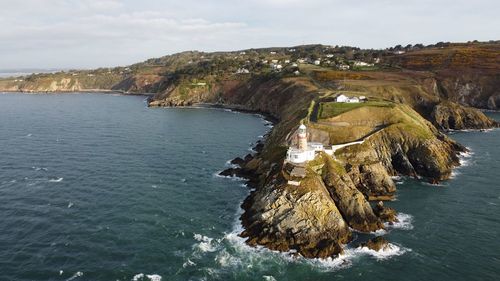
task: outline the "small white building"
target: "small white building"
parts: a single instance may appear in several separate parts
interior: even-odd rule
[[[301,71],[298,70],[294,71],[294,74],[298,76],[299,74],[300,76],[300,72]]]
[[[285,65],[286,64],[290,63],[290,60],[286,59],[287,60],[284,60]]]
[[[353,98],[349,98],[347,102],[348,103],[359,103],[360,101],[358,97],[351,97]]]
[[[344,103],[348,102],[349,98],[346,96],[342,94],[336,97],[336,102],[343,103]]]
[[[314,65],[320,65],[321,63],[321,61],[319,60],[315,60],[314,63]]]
[[[244,68],[240,68],[235,72],[238,74],[249,74],[250,72],[248,69]]]
[[[360,98],[356,97],[348,97],[342,94],[336,97],[336,102],[341,103],[358,103],[360,102]]]
[[[341,70],[349,70],[350,68],[350,66],[346,64],[341,64],[337,67]]]
[[[373,66],[373,64],[361,61],[355,61],[354,64],[354,66],[362,67],[365,66],[369,67]]]

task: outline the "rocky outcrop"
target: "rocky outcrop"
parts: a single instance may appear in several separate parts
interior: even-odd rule
[[[379,201],[376,205],[374,209],[375,214],[381,221],[389,223],[393,223],[398,221],[397,217],[397,213],[395,209],[386,206],[385,207],[383,202]]]
[[[330,196],[320,177],[315,175],[302,182],[302,187],[291,186],[284,183],[273,185],[267,185],[252,192],[242,205],[245,211],[241,218],[245,230],[240,236],[247,238],[247,243],[251,245],[261,245],[273,250],[286,251],[295,251],[304,257],[317,258],[324,258],[333,256],[342,252],[341,245],[351,241],[351,232],[348,225],[344,220],[334,201]]]
[[[363,248],[364,247],[378,252],[379,251],[389,249],[389,243],[384,237],[380,236],[379,236],[362,243],[357,247],[359,247]]]
[[[450,102],[443,102],[436,105],[433,110],[430,116],[432,121],[439,129],[444,130],[482,129],[498,126],[498,123],[485,116],[483,113],[475,109],[463,106]]]
[[[342,166],[327,155],[323,155],[321,159],[325,164],[322,171],[323,181],[336,205],[337,205],[339,209],[349,226],[356,230],[364,232],[371,232],[383,228],[383,226],[379,219],[374,213],[370,205],[364,196],[356,187],[351,179],[350,175],[345,172]]]

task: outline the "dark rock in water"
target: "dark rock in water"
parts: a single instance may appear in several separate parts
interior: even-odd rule
[[[389,243],[386,239],[381,236],[379,236],[362,243],[360,243],[359,247],[366,247],[372,250],[377,251],[383,250],[389,247]]]
[[[251,154],[247,154],[244,159],[245,162],[249,162],[254,158]]]
[[[379,217],[381,221],[386,222],[397,222],[398,220],[396,216],[397,214],[396,210],[392,208],[384,206],[383,202],[381,201],[380,200],[374,208],[374,211],[375,215]]]
[[[262,152],[263,148],[264,148],[264,144],[260,141],[259,140],[253,149],[254,150],[259,153]]]
[[[231,177],[237,176],[239,173],[240,169],[236,168],[229,168],[219,173],[220,176]]]
[[[241,167],[245,164],[245,160],[240,157],[236,157],[238,158],[233,159],[230,163],[234,165],[237,165]]]

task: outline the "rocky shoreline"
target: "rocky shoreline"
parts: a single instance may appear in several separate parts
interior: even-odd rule
[[[381,200],[392,200],[396,189],[391,176],[402,175],[418,178],[423,178],[431,183],[437,183],[450,177],[452,169],[460,165],[458,155],[468,150],[435,129],[433,133],[435,137],[422,143],[412,143],[408,135],[388,134],[382,131],[368,142],[368,145],[378,147],[369,153],[362,153],[363,158],[376,157],[367,163],[339,165],[328,156],[323,155],[306,167],[307,175],[300,187],[288,185],[290,167],[280,157],[277,162],[269,161],[269,139],[259,142],[254,149],[256,153],[233,159],[230,163],[236,166],[223,171],[219,175],[245,178],[252,190],[241,206],[244,211],[240,218],[244,231],[239,235],[246,239],[246,243],[252,246],[260,245],[272,250],[287,252],[309,258],[325,258],[336,257],[343,252],[344,245],[353,241],[353,231],[371,233],[385,228],[384,224],[390,225],[397,222],[396,210],[384,205]],[[378,251],[387,247],[388,243],[384,238],[376,238],[358,246]],[[360,152],[357,148],[355,158],[349,150],[340,153],[349,161],[355,161]],[[274,128],[268,135],[271,139],[276,132]],[[384,155],[388,159],[379,158]]]

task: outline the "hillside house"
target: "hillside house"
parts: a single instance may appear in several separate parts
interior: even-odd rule
[[[350,66],[346,64],[341,64],[337,67],[341,70],[349,70],[350,68]]]

